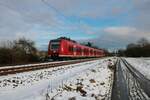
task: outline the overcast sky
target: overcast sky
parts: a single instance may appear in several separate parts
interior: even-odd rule
[[[114,49],[123,48],[129,43],[137,41],[140,38],[144,37],[150,40],[150,0],[0,0],[0,41],[18,39],[16,38],[25,37],[31,39],[35,41],[36,45],[39,49],[43,49],[47,48],[48,41],[62,36],[70,37],[74,40],[91,41],[101,48]]]

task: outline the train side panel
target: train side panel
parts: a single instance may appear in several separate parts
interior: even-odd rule
[[[53,40],[51,43],[51,41],[49,42],[48,51],[48,55],[52,57],[73,57],[71,58],[80,57],[101,57],[105,56],[104,51],[102,50],[97,49],[82,45],[75,42],[70,41],[68,40],[62,39],[58,41]],[[54,48],[53,46],[52,48],[53,44],[55,44]]]

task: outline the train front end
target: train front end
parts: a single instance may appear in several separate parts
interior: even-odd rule
[[[52,40],[49,42],[48,53],[49,57],[51,57],[53,59],[57,59],[59,57],[61,44],[61,40],[59,40],[55,39],[57,40]]]

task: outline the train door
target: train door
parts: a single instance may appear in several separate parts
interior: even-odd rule
[[[81,55],[84,56],[84,50],[85,49],[81,48]]]
[[[76,53],[77,49],[76,51],[77,46],[75,45],[73,45],[73,55],[76,56],[77,52]]]

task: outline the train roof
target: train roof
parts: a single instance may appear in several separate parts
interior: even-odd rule
[[[67,40],[72,42],[77,43],[76,41],[69,39],[71,38],[63,37],[59,37],[61,38],[57,38],[57,40],[61,40],[62,39]]]
[[[87,46],[79,43],[75,41],[70,39],[70,38],[65,37],[61,37],[56,39],[51,40],[51,42],[59,41],[63,39],[63,40],[67,40],[71,42],[76,43],[83,46],[90,48],[100,50],[104,50],[102,49],[96,48]]]

